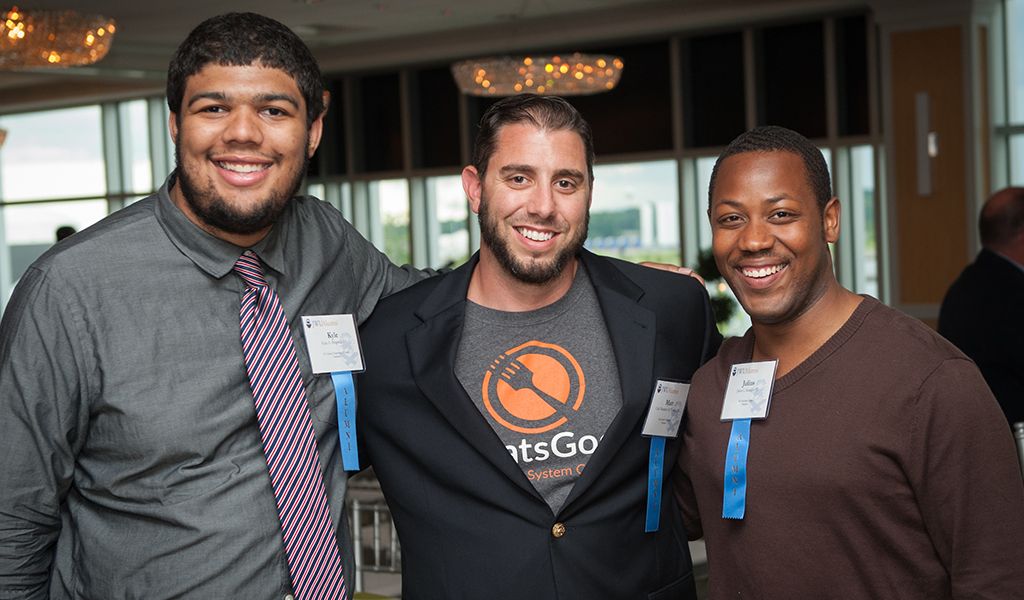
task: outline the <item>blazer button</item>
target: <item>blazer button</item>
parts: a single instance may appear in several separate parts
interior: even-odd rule
[[[552,535],[556,538],[560,538],[564,536],[566,532],[566,528],[564,524],[560,522],[553,524],[551,531]]]

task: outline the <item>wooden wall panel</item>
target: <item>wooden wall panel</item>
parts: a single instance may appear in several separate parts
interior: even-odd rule
[[[890,38],[892,113],[894,153],[894,204],[896,225],[892,243],[898,247],[899,298],[895,298],[896,304],[932,304],[940,302],[948,286],[965,264],[967,239],[964,221],[966,210],[966,152],[964,83],[965,71],[962,55],[962,30],[959,26],[922,30],[894,32]],[[930,94],[931,129],[938,133],[939,153],[932,161],[932,193],[926,197],[917,194],[917,184],[915,97],[920,91]]]

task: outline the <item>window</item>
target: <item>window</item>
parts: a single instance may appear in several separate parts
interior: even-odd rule
[[[463,190],[460,175],[433,177],[425,179],[428,229],[427,237],[429,245],[427,261],[428,266],[435,268],[459,266],[469,258],[470,248],[469,212],[468,203]]]
[[[1024,0],[1004,0],[1004,21],[1002,57],[1005,61],[1003,67],[1005,86],[1002,91],[1003,98],[997,98],[997,110],[995,116],[995,175],[996,187],[1000,187],[1004,184],[1020,186],[1024,184]]]
[[[369,231],[369,240],[384,252],[392,262],[400,265],[411,263],[410,206],[408,181],[404,179],[392,179],[369,182],[364,184],[367,194],[370,208]]]
[[[103,157],[101,111],[99,106],[84,107],[22,114],[0,117],[0,127],[9,132],[0,154],[0,287],[0,304],[5,304],[15,284],[29,264],[53,244],[57,226],[68,225],[78,230],[90,225],[107,214],[107,202],[102,198],[107,192],[105,164]],[[95,197],[101,198],[69,202],[37,203],[42,199],[82,198]]]
[[[636,262],[646,260],[679,264],[681,259],[679,228],[679,202],[677,164],[674,160],[594,166],[595,178],[587,247],[597,253],[622,258]]]
[[[841,225],[837,265],[841,282],[853,291],[879,297],[878,248],[877,233],[878,229],[875,198],[876,194],[875,155],[873,147],[868,145],[837,149],[838,162],[832,167],[835,192],[840,199],[842,208]]]
[[[98,105],[84,107],[31,113],[0,117],[0,127],[8,131],[7,139],[0,153],[0,198],[4,203],[45,198],[100,197],[107,193],[102,140],[101,111]]]
[[[118,107],[120,128],[120,149],[122,164],[123,192],[147,194],[154,188],[153,182],[152,161],[150,156],[148,107],[146,99],[121,103]]]

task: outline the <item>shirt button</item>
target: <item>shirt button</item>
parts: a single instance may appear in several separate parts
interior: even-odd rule
[[[555,523],[552,527],[551,532],[554,538],[560,538],[564,536],[566,532],[566,528],[564,524],[559,522],[560,523]]]
[[[283,600],[295,600],[295,598],[293,594],[286,594],[283,598]]]

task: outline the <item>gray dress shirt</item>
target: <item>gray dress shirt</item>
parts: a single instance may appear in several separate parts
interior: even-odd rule
[[[244,285],[231,268],[242,250],[195,227],[172,203],[167,192],[173,176],[158,193],[112,215],[47,251],[23,276],[0,323],[0,598],[234,598],[280,600],[291,591],[286,558],[239,339],[239,304]],[[269,235],[252,248],[264,263],[268,281],[277,290],[289,320],[306,388],[330,501],[351,590],[353,563],[343,503],[346,479],[338,449],[337,415],[330,375],[313,376],[300,323],[302,315],[353,313],[361,323],[380,298],[423,277],[417,270],[395,267],[330,206],[311,197],[295,197]]]

